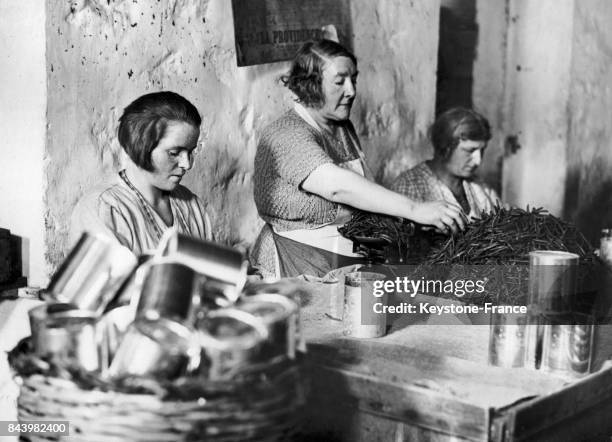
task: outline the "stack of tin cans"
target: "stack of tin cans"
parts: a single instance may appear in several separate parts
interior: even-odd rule
[[[585,307],[585,300],[580,299],[576,289],[579,258],[578,255],[562,251],[535,251],[530,253],[529,262],[529,313],[508,315],[496,314],[492,316],[489,345],[489,361],[491,365],[510,367],[525,367],[543,371],[570,379],[583,377],[591,372],[595,318]]]
[[[289,297],[278,294],[241,295],[246,278],[246,263],[241,253],[233,249],[171,232],[165,237],[156,253],[138,265],[138,260],[126,250],[101,238],[85,234],[51,282],[47,291],[48,303],[30,311],[33,348],[37,356],[68,367],[99,373],[102,378],[117,379],[132,376],[142,376],[160,380],[171,380],[183,376],[196,376],[208,380],[229,380],[241,374],[263,369],[269,364],[295,358],[299,316],[297,303]],[[118,267],[115,257],[123,255],[128,262],[121,266],[122,271],[109,271],[110,266]],[[130,304],[118,305],[117,300],[128,298]]]

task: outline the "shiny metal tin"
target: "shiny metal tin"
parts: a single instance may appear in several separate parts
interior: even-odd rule
[[[129,305],[125,305],[116,308],[104,314],[97,324],[99,336],[99,341],[101,361],[101,370],[105,376],[109,367],[122,341],[130,326],[135,320],[135,311],[133,307]]]
[[[594,322],[590,320],[590,323],[580,324],[548,324],[541,326],[543,329],[543,338],[541,370],[553,373],[562,376],[570,378],[579,378],[590,374],[593,349],[594,326]]]
[[[260,319],[265,326],[268,332],[268,337],[262,345],[260,357],[263,359],[281,356],[286,356],[290,358],[295,358],[299,327],[299,311],[297,303],[286,296],[277,294],[259,294],[243,298],[243,302],[237,305],[240,310],[245,311]]]
[[[579,260],[579,256],[570,252],[546,250],[548,251],[534,251],[529,253],[529,302],[537,305],[544,310],[556,312],[570,311],[573,305],[576,288],[577,267]]]
[[[494,313],[491,317],[489,343],[489,364],[495,366],[510,368],[517,367],[522,367],[525,363],[527,347],[528,318],[527,315],[511,315]]]
[[[129,276],[137,264],[137,258],[130,250],[107,238],[85,232],[52,277],[46,291],[47,296],[57,301],[72,304],[77,308],[101,314],[115,295],[122,284]]]
[[[161,318],[155,321],[143,319],[138,320],[131,325],[125,334],[118,348],[109,368],[109,376],[115,378],[130,376],[144,376],[159,379],[171,380],[187,373],[194,357],[199,357],[195,336],[191,330],[180,323]]]
[[[224,306],[228,306],[236,302],[247,279],[248,262],[242,253],[234,248],[180,234],[173,229],[169,229],[160,242],[156,255],[190,267],[195,271],[202,275],[214,285],[217,290],[220,286],[224,299],[217,300]]]
[[[387,276],[379,273],[358,271],[350,273],[345,276],[345,287],[343,317],[343,334],[349,336],[356,338],[374,338],[386,335],[386,314],[375,314],[373,308],[376,302],[386,304],[387,296],[386,294],[378,298],[373,296],[373,282],[377,280],[384,280]]]
[[[209,312],[207,316],[198,321],[198,337],[201,348],[201,359],[198,371],[201,377],[211,380],[229,380],[241,373],[247,372],[261,365],[262,361],[262,347],[268,338],[268,328],[261,320],[250,313],[234,308],[226,308]]]
[[[144,280],[136,311],[138,317],[163,318],[183,323],[187,322],[191,315],[194,302],[198,287],[198,279],[195,271],[186,265],[170,262],[156,262],[152,260],[147,266],[147,274]]]
[[[98,347],[98,337],[96,329],[97,315],[91,312],[74,309],[68,310],[54,310],[48,305],[43,305],[35,308],[29,312],[32,335],[32,341],[34,354],[45,359],[50,359],[63,366],[75,368],[81,368],[87,371],[96,371],[100,369],[100,359]]]

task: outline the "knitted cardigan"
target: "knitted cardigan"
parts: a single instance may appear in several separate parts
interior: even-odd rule
[[[348,152],[344,146],[351,145],[347,141],[351,133],[356,138],[352,124],[348,121],[342,124],[337,132],[339,140],[327,132],[323,133],[312,127],[292,109],[264,129],[261,135],[254,162],[254,198],[260,217],[279,231],[283,231],[307,228],[315,228],[332,222],[336,217],[339,205],[317,195],[309,193],[301,188],[303,181],[318,167],[327,163],[337,164],[359,158],[358,153],[352,149]]]

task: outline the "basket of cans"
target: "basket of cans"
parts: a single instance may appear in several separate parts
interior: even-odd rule
[[[46,302],[30,311],[31,336],[11,352],[9,358],[20,385],[18,412],[20,421],[44,420],[69,422],[69,434],[22,434],[22,440],[119,441],[186,441],[289,440],[300,431],[300,419],[305,401],[305,389],[300,364],[303,346],[299,336],[299,302],[290,294],[258,293],[247,297],[242,289],[247,277],[242,253],[228,247],[183,236],[173,232],[163,239],[154,255],[138,259],[119,246],[100,237],[85,234],[53,277],[46,291]]]

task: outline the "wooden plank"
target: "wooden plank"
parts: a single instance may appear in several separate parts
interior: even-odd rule
[[[538,440],[545,435],[554,432],[567,435],[571,434],[578,428],[589,433],[594,438],[599,436],[612,434],[612,420],[609,416],[612,409],[612,367],[608,367],[600,371],[570,385],[554,393],[531,400],[513,407],[496,410],[494,414],[493,425],[496,440],[505,441],[517,441]],[[591,440],[586,433],[578,439],[556,439],[559,440]],[[501,427],[505,427],[505,431],[500,431]]]
[[[313,364],[310,371],[313,385],[311,404],[337,401],[347,403],[347,408],[354,407],[362,411],[382,417],[415,425],[419,427],[436,431],[474,441],[486,441],[489,433],[489,410],[460,400],[430,389],[418,386],[384,380],[377,376],[363,374],[355,371]]]
[[[432,413],[442,418],[433,399],[427,400],[424,390],[443,399],[478,407],[484,411],[488,405],[495,410],[488,438],[501,441],[554,440],[597,440],[603,435],[612,434],[612,376],[608,369],[595,373],[580,381],[571,384],[542,372],[525,369],[504,369],[486,366],[489,326],[432,324],[430,320],[423,324],[414,324],[414,318],[406,316],[403,321],[396,322],[387,336],[373,340],[355,340],[342,337],[342,324],[325,317],[324,313],[330,297],[321,296],[312,298],[304,311],[305,324],[311,355],[327,371],[319,373],[319,377],[326,376],[329,370],[335,370],[335,385],[317,379],[316,383],[323,385],[322,395],[335,388],[343,391],[347,411],[352,406],[388,417],[407,422],[415,428],[423,428],[448,434],[450,428],[427,414]],[[371,405],[388,405],[385,401],[377,402],[375,392],[360,393],[359,387],[376,391],[377,382],[405,390],[410,399],[417,397],[424,400],[402,403],[407,409]],[[596,370],[612,356],[612,324],[596,327],[593,365]],[[466,432],[471,441],[480,436],[473,428],[449,433],[462,438]],[[327,395],[327,401],[338,401],[333,396]],[[511,395],[517,393],[516,402],[511,401]],[[365,383],[363,376],[371,378]]]
[[[348,339],[339,339],[327,342],[309,345],[309,358],[316,363],[373,376],[387,381],[418,385],[445,394],[450,398],[457,398],[485,409],[505,407],[522,399],[556,391],[563,386],[564,381],[540,373],[522,369],[506,369],[488,366],[443,355],[433,355],[425,351],[372,340],[364,341]]]

